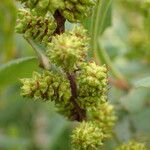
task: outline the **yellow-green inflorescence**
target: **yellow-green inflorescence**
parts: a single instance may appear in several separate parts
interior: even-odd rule
[[[77,69],[77,65],[85,59],[87,52],[88,48],[87,46],[87,42],[88,38],[86,38],[84,29],[82,28],[75,28],[77,29],[73,31],[75,32],[66,32],[60,35],[57,35],[52,38],[52,42],[48,44],[48,48],[47,53],[48,56],[50,61],[54,63],[58,66],[63,68],[65,70],[71,71]],[[79,32],[80,31],[82,32]]]
[[[130,141],[129,143],[121,145],[118,149],[117,147],[117,150],[147,150],[144,144],[133,141]]]
[[[55,22],[53,17],[51,16],[45,16],[44,18],[40,16],[38,17],[34,15],[29,11],[27,11],[23,9],[22,9],[18,11],[18,16],[16,28],[16,32],[22,34],[27,38],[31,38],[38,42],[45,42],[43,43],[50,41],[51,37],[56,29],[56,22]]]
[[[114,113],[114,107],[107,102],[103,103],[99,103],[97,106],[93,107],[92,107],[87,111],[88,115],[87,114],[88,120],[89,120],[93,122],[93,124],[97,125],[97,127],[99,127],[102,131],[104,135],[104,140],[108,139],[112,137],[113,128],[115,124],[116,120],[116,117]]]
[[[83,18],[83,17],[87,16],[90,11],[89,11],[95,2],[95,0],[17,0],[20,1],[27,7],[31,9],[30,10],[38,15],[44,15],[48,12],[51,12],[53,15],[57,9],[61,14],[65,18],[69,21],[72,22],[77,22]]]
[[[53,101],[55,102],[57,109],[58,107],[58,112],[68,117],[69,118],[71,118],[71,109],[73,109],[73,107],[71,103],[70,102],[71,93],[70,90],[70,86],[68,80],[61,74],[51,71],[43,71],[42,73],[34,72],[32,78],[25,78],[21,79],[21,83],[23,84],[21,88],[22,93],[21,91],[22,96],[26,97],[33,98],[36,100],[49,101],[47,100]]]
[[[49,100],[54,101],[59,112],[67,117],[72,120],[80,121],[79,125],[74,129],[71,137],[72,139],[72,148],[75,150],[98,150],[105,140],[111,137],[113,127],[115,123],[116,119],[113,106],[107,102],[107,94],[108,84],[107,69],[105,65],[101,66],[97,65],[94,61],[89,62],[86,60],[86,56],[88,48],[88,39],[85,30],[81,27],[76,28],[72,31],[67,31],[61,35],[57,35],[53,37],[51,42],[47,44],[47,55],[49,59],[49,62],[54,64],[61,71],[56,72],[52,71],[44,71],[42,74],[38,73],[33,73],[33,77],[29,78],[21,79],[22,85],[22,95],[28,97],[36,99]]]
[[[21,79],[22,87],[21,86],[22,96],[37,99],[44,101],[50,100],[55,102],[58,112],[59,112],[71,120],[79,121],[78,125],[73,131],[71,136],[72,142],[72,150],[98,150],[106,139],[110,138],[112,134],[112,129],[116,120],[113,107],[107,101],[107,88],[108,84],[107,73],[107,69],[105,65],[99,66],[94,62],[87,62],[87,53],[89,49],[89,39],[86,30],[82,27],[76,27],[71,31],[67,31],[61,34],[57,34],[58,20],[54,20],[53,16],[57,10],[63,17],[71,22],[77,22],[83,17],[87,15],[88,11],[95,0],[25,0],[20,1],[31,10],[19,10],[16,31],[22,34],[27,38],[30,38],[38,42],[44,42],[47,46],[46,54],[49,60],[49,63],[54,64],[58,71],[50,70],[45,70],[40,73],[34,72],[32,78],[27,78]]]
[[[23,86],[21,88],[22,92],[22,96],[25,96],[30,97],[35,99],[52,100],[52,101],[55,100],[59,102],[60,101],[68,101],[68,100],[70,97],[70,89],[69,82],[61,75],[55,72],[49,71],[45,71],[41,74],[36,72],[34,72],[32,78],[27,78],[21,79],[21,81],[23,84]]]
[[[98,146],[99,147],[103,145],[103,140],[104,136],[102,130],[96,126],[96,125],[91,122],[87,122],[83,121],[78,127],[73,130],[72,137],[73,141],[72,139],[72,144],[73,150],[98,150]]]
[[[103,66],[99,66],[94,62],[84,62],[80,64],[81,69],[82,68],[79,72],[77,77],[78,89],[78,102],[80,105],[82,107],[87,109],[88,108],[94,107],[98,105],[99,103],[103,103],[106,102],[107,98],[106,99],[108,79],[107,78],[107,69],[105,65]]]
[[[107,103],[104,103],[92,109],[91,110],[90,112],[88,111],[89,115],[87,119],[89,121],[85,122],[81,122],[74,130],[72,136],[72,145],[74,150],[99,150],[100,147],[103,146],[103,142],[108,139],[112,137],[112,132],[116,119],[115,115],[114,114],[114,110],[113,106]]]

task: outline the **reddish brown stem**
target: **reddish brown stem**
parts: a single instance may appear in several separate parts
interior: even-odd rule
[[[76,100],[77,96],[77,86],[75,81],[75,77],[74,74],[67,73],[67,77],[70,83],[70,86],[72,95],[70,99],[70,103],[71,101],[72,103],[73,104],[75,108],[77,113],[78,113],[76,118],[75,119],[75,120],[80,121],[82,121],[86,119],[86,114],[84,109],[80,108],[80,107],[77,102]]]
[[[86,116],[85,110],[81,108],[80,107],[77,102],[76,100],[77,96],[77,86],[75,81],[75,77],[74,74],[67,73],[67,77],[70,83],[71,92],[72,96],[71,96],[70,101],[73,105],[74,107],[74,112],[78,114],[72,114],[75,116],[74,119],[75,120],[80,121],[85,120]],[[65,23],[66,19],[63,17],[59,11],[60,10],[56,10],[54,14],[54,17],[57,23],[57,27],[54,34],[59,34],[59,35],[65,32]]]
[[[57,27],[55,31],[55,34],[60,34],[64,33],[65,29],[65,23],[66,19],[63,17],[59,11],[60,10],[56,10],[54,14],[54,17],[57,23]]]

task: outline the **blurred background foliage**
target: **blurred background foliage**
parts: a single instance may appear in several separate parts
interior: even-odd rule
[[[114,0],[110,7],[104,22],[100,21],[103,19],[103,10],[107,9],[105,7],[101,7],[100,13],[96,22],[93,20],[93,28],[91,28],[91,19],[83,20],[84,25],[88,28],[94,40],[98,41],[98,46],[93,44],[97,49],[94,55],[103,63],[101,57],[102,49],[104,49],[110,61],[105,60],[110,66],[110,77],[114,77],[111,72],[112,67],[118,70],[132,87],[127,91],[121,88],[116,87],[115,84],[110,85],[110,89],[108,94],[110,102],[114,104],[116,109],[116,114],[118,117],[118,121],[114,130],[114,138],[105,144],[104,150],[113,150],[119,144],[134,139],[140,142],[144,142],[150,150],[150,69],[150,3],[146,4],[146,0]],[[25,99],[20,96],[19,83],[19,78],[31,76],[33,70],[38,70],[38,63],[33,50],[23,38],[21,35],[15,34],[14,30],[16,19],[16,3],[12,0],[0,0],[0,149],[5,150],[70,150],[70,139],[71,123],[55,112],[53,104],[49,102],[43,103],[29,99]],[[102,0],[106,7],[107,2]],[[98,5],[96,10],[99,10]]]

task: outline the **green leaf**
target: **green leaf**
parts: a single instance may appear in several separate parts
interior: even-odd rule
[[[144,109],[145,109],[145,106],[147,102],[149,99],[150,93],[149,95],[149,91],[147,88],[147,90],[143,88],[137,88],[139,89],[134,89],[130,91],[127,95],[121,98],[120,102],[121,104],[127,111],[131,113],[135,113],[139,112]]]
[[[20,138],[14,138],[7,136],[2,136],[1,134],[0,139],[0,148],[3,149],[22,149],[22,150],[26,147],[27,148],[29,146],[30,142],[28,139]]]
[[[136,88],[141,87],[150,88],[150,77],[146,77],[142,79],[135,82],[134,85]]]
[[[93,14],[91,26],[91,31],[94,37],[96,37],[102,34],[107,27],[111,25],[111,4],[112,0],[100,0],[102,1],[98,1],[96,5],[95,10]]]
[[[95,57],[97,54],[99,61],[100,59],[100,63],[104,63],[108,65],[110,67],[113,74],[116,78],[123,80],[125,80],[122,74],[116,69],[112,63],[110,58],[106,51],[101,47],[101,41],[100,43],[101,37],[103,33],[106,29],[108,27],[111,25],[111,8],[112,0],[100,0],[102,1],[98,1],[93,14],[91,26],[91,30],[92,40],[91,42],[93,50],[92,54],[90,54],[90,55]]]
[[[150,136],[150,119],[149,114],[150,116],[150,110],[149,108],[145,108],[144,110],[138,113],[131,115],[130,118],[132,119],[132,123],[136,131],[135,137],[137,140],[142,142],[146,144],[148,149],[150,148],[150,140],[149,142]]]
[[[130,130],[130,126],[129,119],[130,118],[126,117],[124,118],[116,124],[115,131],[116,135],[120,142],[121,141],[128,141],[132,136]]]
[[[90,32],[92,37],[91,44],[93,50],[91,55],[94,56],[94,53],[97,51],[98,47],[98,41],[99,37],[110,24],[111,26],[111,0],[99,0],[96,5],[94,9],[93,14],[91,19],[92,21],[91,20],[91,25]]]
[[[150,136],[150,116],[149,118],[150,113],[150,109],[149,108],[145,108],[144,110],[138,113],[131,115],[131,117],[133,121],[135,128],[140,132],[144,132],[149,134]]]
[[[20,77],[21,78],[26,77],[31,75],[33,70],[37,70],[38,66],[37,63],[37,59],[34,57],[24,57],[26,58],[22,58],[11,61],[6,64],[0,66],[0,89],[6,87],[4,86],[8,86],[13,83],[16,83]]]
[[[96,6],[95,7],[95,11],[93,13],[91,27],[92,43],[93,50],[96,51],[98,47],[98,40],[100,36],[104,31],[111,23],[111,12],[110,14],[111,10],[110,11],[111,7],[111,0],[100,0],[102,1],[98,1]]]
[[[71,144],[70,141],[70,136],[71,132],[70,123],[65,120],[60,116],[56,114],[56,115],[53,116],[53,118],[51,118],[49,126],[52,127],[47,130],[47,131],[50,136],[51,140],[51,142],[49,144],[49,149],[56,150],[62,150],[60,149],[66,150],[70,150],[71,148],[70,149]]]

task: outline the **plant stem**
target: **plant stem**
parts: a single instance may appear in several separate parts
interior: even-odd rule
[[[74,118],[78,121],[82,121],[85,120],[86,117],[85,110],[81,108],[80,107],[76,101],[77,95],[77,86],[75,80],[75,76],[73,74],[67,73],[67,77],[70,83],[70,86],[72,95],[70,99],[70,102],[72,102],[77,112],[78,113],[77,118]]]
[[[65,29],[65,23],[66,19],[63,17],[59,11],[60,10],[56,10],[54,14],[55,21],[57,22],[57,27],[55,31],[55,34],[60,34],[64,33]]]

